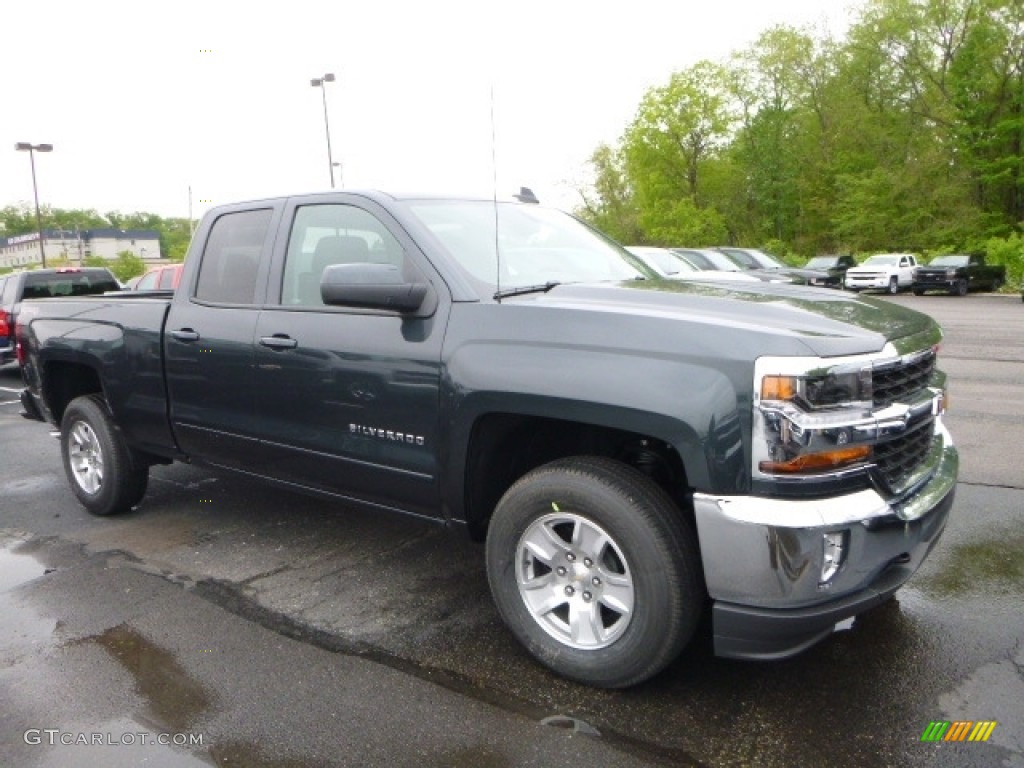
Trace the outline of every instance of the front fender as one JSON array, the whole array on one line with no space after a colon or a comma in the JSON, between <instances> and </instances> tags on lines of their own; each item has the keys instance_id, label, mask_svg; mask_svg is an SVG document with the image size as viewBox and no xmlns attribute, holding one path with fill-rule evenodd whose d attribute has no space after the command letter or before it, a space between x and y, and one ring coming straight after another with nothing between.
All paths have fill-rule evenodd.
<instances>
[{"instance_id":1,"label":"front fender","mask_svg":"<svg viewBox=\"0 0 1024 768\"><path fill-rule=\"evenodd\" d=\"M684 464L689 484L696 489L730 489L731 493L744 491L748 485L749 425L749 395L742 394L727 373L700 364L666 357L655 357L609 348L526 343L468 343L458 348L446 362L449 383L443 416L450 426L447 497L457 518L470 441L477 420L491 414L515 414L616 429L655 438L673 447Z\"/></svg>"}]
</instances>

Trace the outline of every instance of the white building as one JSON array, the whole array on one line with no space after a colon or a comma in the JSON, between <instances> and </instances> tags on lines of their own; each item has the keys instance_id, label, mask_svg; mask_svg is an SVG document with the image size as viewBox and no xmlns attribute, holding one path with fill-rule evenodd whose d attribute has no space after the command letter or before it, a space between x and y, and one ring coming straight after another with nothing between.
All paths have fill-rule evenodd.
<instances>
[{"instance_id":1,"label":"white building","mask_svg":"<svg viewBox=\"0 0 1024 768\"><path fill-rule=\"evenodd\" d=\"M122 230L114 228L100 228L88 230L43 230L43 248L47 262L67 261L77 265L89 257L98 257L114 261L122 251L128 251L148 262L160 260L161 256L159 236L155 230ZM41 261L38 233L29 233L0 239L0 268L38 265Z\"/></svg>"}]
</instances>

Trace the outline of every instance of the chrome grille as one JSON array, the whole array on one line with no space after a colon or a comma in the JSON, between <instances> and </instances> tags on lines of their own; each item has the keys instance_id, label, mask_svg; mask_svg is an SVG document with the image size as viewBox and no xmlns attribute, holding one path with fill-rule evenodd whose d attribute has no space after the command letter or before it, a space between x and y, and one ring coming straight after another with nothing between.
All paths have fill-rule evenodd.
<instances>
[{"instance_id":1,"label":"chrome grille","mask_svg":"<svg viewBox=\"0 0 1024 768\"><path fill-rule=\"evenodd\" d=\"M874 449L874 458L877 469L889 491L896 492L926 457L934 438L934 417L929 413L915 423L910 425L909 429L897 438L877 444Z\"/></svg>"},{"instance_id":2,"label":"chrome grille","mask_svg":"<svg viewBox=\"0 0 1024 768\"><path fill-rule=\"evenodd\" d=\"M909 360L905 359L896 363L875 367L872 372L873 392L873 399L875 407L883 407L899 401L907 395L925 389L935 369L936 356L933 350L928 352Z\"/></svg>"}]
</instances>

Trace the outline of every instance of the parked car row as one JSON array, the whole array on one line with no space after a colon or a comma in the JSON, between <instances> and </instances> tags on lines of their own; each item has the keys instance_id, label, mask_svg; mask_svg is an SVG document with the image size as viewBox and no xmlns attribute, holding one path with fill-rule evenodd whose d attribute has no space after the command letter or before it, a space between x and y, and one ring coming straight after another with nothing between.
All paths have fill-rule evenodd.
<instances>
[{"instance_id":1,"label":"parked car row","mask_svg":"<svg viewBox=\"0 0 1024 768\"><path fill-rule=\"evenodd\" d=\"M743 248L664 248L644 246L630 246L626 249L643 262L647 267L663 277L684 280L721 280L808 284L813 279L825 279L826 273L788 267L760 250Z\"/></svg>"},{"instance_id":2,"label":"parked car row","mask_svg":"<svg viewBox=\"0 0 1024 768\"><path fill-rule=\"evenodd\" d=\"M802 268L789 267L758 249L729 247L703 249L630 246L628 250L661 276L673 279L695 280L742 279L792 283L855 291L875 290L893 294L908 290L918 295L937 289L959 297L976 290L998 291L1006 281L1006 267L985 264L984 256L977 254L951 254L938 256L925 266L911 253L886 253L873 255L860 264L850 255L831 254L814 257Z\"/></svg>"}]
</instances>

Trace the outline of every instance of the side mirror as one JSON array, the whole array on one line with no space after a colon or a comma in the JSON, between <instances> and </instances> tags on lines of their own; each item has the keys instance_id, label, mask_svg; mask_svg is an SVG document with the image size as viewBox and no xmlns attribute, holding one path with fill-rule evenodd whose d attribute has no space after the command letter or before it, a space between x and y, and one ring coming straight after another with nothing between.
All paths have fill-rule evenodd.
<instances>
[{"instance_id":1,"label":"side mirror","mask_svg":"<svg viewBox=\"0 0 1024 768\"><path fill-rule=\"evenodd\" d=\"M406 281L399 267L390 264L364 263L333 264L325 269L320 282L321 298L326 305L392 310L402 312L413 312L421 307L429 291L426 283Z\"/></svg>"}]
</instances>

